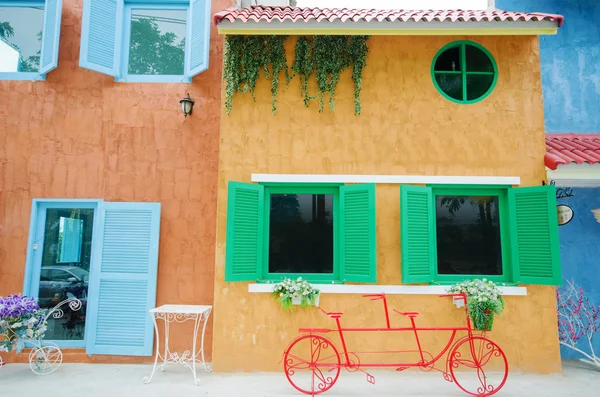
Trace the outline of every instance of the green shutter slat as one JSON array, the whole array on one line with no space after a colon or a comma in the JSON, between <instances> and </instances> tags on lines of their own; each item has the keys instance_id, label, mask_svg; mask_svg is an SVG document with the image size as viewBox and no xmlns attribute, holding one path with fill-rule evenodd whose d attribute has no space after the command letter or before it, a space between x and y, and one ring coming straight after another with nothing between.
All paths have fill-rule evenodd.
<instances>
[{"instance_id":1,"label":"green shutter slat","mask_svg":"<svg viewBox=\"0 0 600 397\"><path fill-rule=\"evenodd\" d=\"M341 217L340 248L341 278L350 282L376 283L376 227L375 184L370 184L344 186L340 187L340 213Z\"/></svg>"},{"instance_id":2,"label":"green shutter slat","mask_svg":"<svg viewBox=\"0 0 600 397\"><path fill-rule=\"evenodd\" d=\"M400 209L401 231L401 266L403 283L412 283L429 282L433 280L434 268L436 263L435 244L435 209L432 204L432 189L428 187L401 185L401 201Z\"/></svg>"},{"instance_id":3,"label":"green shutter slat","mask_svg":"<svg viewBox=\"0 0 600 397\"><path fill-rule=\"evenodd\" d=\"M520 283L528 284L561 285L561 273L558 234L558 225L556 207L556 193L554 185L529 187L509 189L508 195L510 215L512 259L514 268L515 280Z\"/></svg>"},{"instance_id":4,"label":"green shutter slat","mask_svg":"<svg viewBox=\"0 0 600 397\"><path fill-rule=\"evenodd\" d=\"M240 281L252 281L258 279L259 269L262 265L263 249L264 197L264 187L259 185L235 182L229 182L228 191L226 253L225 282Z\"/></svg>"}]
</instances>

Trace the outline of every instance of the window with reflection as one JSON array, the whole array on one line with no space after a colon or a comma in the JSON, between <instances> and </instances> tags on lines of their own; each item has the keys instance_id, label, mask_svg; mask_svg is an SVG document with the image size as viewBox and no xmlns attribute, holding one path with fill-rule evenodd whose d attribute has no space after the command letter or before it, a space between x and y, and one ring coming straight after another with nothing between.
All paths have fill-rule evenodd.
<instances>
[{"instance_id":1,"label":"window with reflection","mask_svg":"<svg viewBox=\"0 0 600 397\"><path fill-rule=\"evenodd\" d=\"M21 72L39 72L44 12L44 8L43 4L32 3L37 5L27 6L10 6L0 5L0 73Z\"/></svg>"},{"instance_id":2,"label":"window with reflection","mask_svg":"<svg viewBox=\"0 0 600 397\"><path fill-rule=\"evenodd\" d=\"M499 196L454 196L436 195L436 222L438 274L443 275L503 275L502 260Z\"/></svg>"},{"instance_id":3,"label":"window with reflection","mask_svg":"<svg viewBox=\"0 0 600 397\"><path fill-rule=\"evenodd\" d=\"M155 9L132 8L128 11L130 16L129 25L130 29L128 50L127 74L132 75L183 75L185 63L185 45L187 9L171 9L167 10Z\"/></svg>"},{"instance_id":4,"label":"window with reflection","mask_svg":"<svg viewBox=\"0 0 600 397\"><path fill-rule=\"evenodd\" d=\"M307 193L270 193L269 210L268 273L307 274L333 274L334 267L334 193L329 194Z\"/></svg>"},{"instance_id":5,"label":"window with reflection","mask_svg":"<svg viewBox=\"0 0 600 397\"><path fill-rule=\"evenodd\" d=\"M46 218L44 226L42 261L40 273L39 293L38 294L40 307L50 309L65 299L76 297L82 301L82 309L73 312L68 306L63 306L64 316L59 319L50 318L45 339L52 340L83 340L84 336L92 243L94 210L78 208L51 208L46 210Z\"/></svg>"}]
</instances>

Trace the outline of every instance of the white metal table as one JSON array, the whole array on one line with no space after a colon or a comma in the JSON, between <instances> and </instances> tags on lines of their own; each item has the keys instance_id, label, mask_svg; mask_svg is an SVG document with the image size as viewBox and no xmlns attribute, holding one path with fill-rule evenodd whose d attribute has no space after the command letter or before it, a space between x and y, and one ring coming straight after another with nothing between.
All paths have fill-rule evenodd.
<instances>
[{"instance_id":1,"label":"white metal table","mask_svg":"<svg viewBox=\"0 0 600 397\"><path fill-rule=\"evenodd\" d=\"M199 385L199 380L196 375L196 363L202 364L206 372L211 372L211 366L205 362L204 353L204 339L206 326L213 306L193 305L163 305L149 311L152 316L154 324L156 339L156 351L153 369L149 377L144 377L144 383L150 383L157 368L163 372L167 364L174 363L184 364L192 371L195 385ZM171 322L182 323L189 320L194 320L194 326L192 346L192 350L186 350L180 355L176 352L172 352L169 347L169 327ZM161 355L158 324L158 320L164 320L164 336L165 344L163 353ZM202 324L202 333L200 349L197 349L197 339L200 326ZM159 365L159 358L161 362Z\"/></svg>"}]
</instances>

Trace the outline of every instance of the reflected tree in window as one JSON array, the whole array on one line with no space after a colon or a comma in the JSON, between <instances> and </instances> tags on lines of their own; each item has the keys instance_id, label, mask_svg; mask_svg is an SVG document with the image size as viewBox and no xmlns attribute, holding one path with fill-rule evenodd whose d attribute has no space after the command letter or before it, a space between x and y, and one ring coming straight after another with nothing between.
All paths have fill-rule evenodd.
<instances>
[{"instance_id":1,"label":"reflected tree in window","mask_svg":"<svg viewBox=\"0 0 600 397\"><path fill-rule=\"evenodd\" d=\"M10 38L14 37L14 30L9 22L0 22L0 38L6 43L18 51L20 55L19 58L18 72L37 72L39 68L41 49L36 52L36 55L33 55L26 58L23 58L21 49L16 45L9 42ZM42 43L41 42L42 38L42 30L37 34L38 42Z\"/></svg>"},{"instance_id":2,"label":"reflected tree in window","mask_svg":"<svg viewBox=\"0 0 600 397\"><path fill-rule=\"evenodd\" d=\"M181 75L184 73L185 51L185 38L177 42L177 35L172 32L161 33L157 22L157 18L139 17L132 15L131 28L130 50L128 70L130 74L149 75Z\"/></svg>"}]
</instances>

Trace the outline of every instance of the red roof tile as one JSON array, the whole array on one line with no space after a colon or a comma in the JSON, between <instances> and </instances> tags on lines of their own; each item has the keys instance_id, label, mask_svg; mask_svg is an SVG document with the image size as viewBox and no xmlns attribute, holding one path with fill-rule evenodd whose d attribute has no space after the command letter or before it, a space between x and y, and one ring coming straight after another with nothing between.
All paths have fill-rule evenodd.
<instances>
[{"instance_id":1,"label":"red roof tile","mask_svg":"<svg viewBox=\"0 0 600 397\"><path fill-rule=\"evenodd\" d=\"M218 25L223 19L232 22L238 21L245 22L252 21L256 22L289 21L295 22L302 21L315 21L320 22L325 20L331 22L338 20L342 22L349 20L356 22L361 21L370 22L394 21L405 22L409 21L422 22L491 21L557 21L559 28L564 20L563 16L536 12L532 13L509 12L497 10L492 11L474 10L393 10L329 8L270 7L263 6L254 6L245 8L230 8L214 14L214 23Z\"/></svg>"},{"instance_id":2,"label":"red roof tile","mask_svg":"<svg viewBox=\"0 0 600 397\"><path fill-rule=\"evenodd\" d=\"M554 170L560 165L574 163L581 164L586 163L593 164L600 163L600 134L574 134L546 134L546 146L545 163L546 167Z\"/></svg>"}]
</instances>

